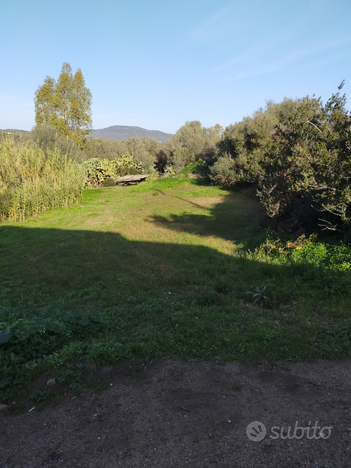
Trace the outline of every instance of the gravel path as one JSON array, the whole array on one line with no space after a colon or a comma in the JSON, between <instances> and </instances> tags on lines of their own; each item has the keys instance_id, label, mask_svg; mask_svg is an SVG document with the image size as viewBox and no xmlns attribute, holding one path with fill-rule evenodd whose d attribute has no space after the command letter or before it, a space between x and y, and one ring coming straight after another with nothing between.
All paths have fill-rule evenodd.
<instances>
[{"instance_id":1,"label":"gravel path","mask_svg":"<svg viewBox=\"0 0 351 468\"><path fill-rule=\"evenodd\" d=\"M147 367L121 365L99 371L101 379L108 379L108 390L99 395L90 390L76 398L68 397L57 406L14 416L5 411L0 414L0 468L75 467L94 468L111 467L204 468L208 467L229 468L293 468L351 468L351 359L340 362L327 362L267 365L251 368L235 362L224 366L211 362L158 361ZM255 421L262 423L253 425L247 436L247 426ZM290 439L285 437L290 426ZM266 429L266 436L260 440Z\"/></svg>"}]
</instances>

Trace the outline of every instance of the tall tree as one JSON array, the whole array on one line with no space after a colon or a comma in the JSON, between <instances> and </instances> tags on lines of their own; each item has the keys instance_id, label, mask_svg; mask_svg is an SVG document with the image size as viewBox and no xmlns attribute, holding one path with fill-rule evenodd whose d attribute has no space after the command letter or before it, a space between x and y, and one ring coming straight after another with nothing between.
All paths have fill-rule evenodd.
<instances>
[{"instance_id":1,"label":"tall tree","mask_svg":"<svg viewBox=\"0 0 351 468\"><path fill-rule=\"evenodd\" d=\"M73 140L79 147L83 147L84 138L91 128L92 124L91 109L91 92L85 85L85 81L82 73L79 68L73 76L71 67L69 63L64 63L57 82L52 78L48 76L44 81L43 85L39 86L35 94L35 120L37 125L46 124L52 125L58 129L63 136L67 136Z\"/></svg>"},{"instance_id":2,"label":"tall tree","mask_svg":"<svg viewBox=\"0 0 351 468\"><path fill-rule=\"evenodd\" d=\"M190 163L194 163L200 159L211 159L216 151L216 144L218 140L218 137L215 129L202 127L201 122L195 120L195 121L186 122L172 137L170 143L173 147L172 151L173 155L173 166L179 169Z\"/></svg>"},{"instance_id":3,"label":"tall tree","mask_svg":"<svg viewBox=\"0 0 351 468\"><path fill-rule=\"evenodd\" d=\"M51 125L56 126L57 115L56 111L55 98L55 80L48 76L44 79L44 84L36 91L35 96L36 96L35 103L35 119L36 123L40 125L46 123Z\"/></svg>"}]
</instances>

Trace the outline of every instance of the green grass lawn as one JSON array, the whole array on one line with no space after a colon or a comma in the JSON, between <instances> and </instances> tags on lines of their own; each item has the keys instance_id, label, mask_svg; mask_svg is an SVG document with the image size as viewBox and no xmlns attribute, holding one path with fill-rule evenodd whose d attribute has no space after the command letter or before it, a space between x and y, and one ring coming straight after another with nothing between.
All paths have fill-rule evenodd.
<instances>
[{"instance_id":1,"label":"green grass lawn","mask_svg":"<svg viewBox=\"0 0 351 468\"><path fill-rule=\"evenodd\" d=\"M21 223L0 222L0 344L0 401L45 369L69 365L79 359L83 362L112 363L122 359L164 357L257 361L285 359L339 358L350 355L351 267L351 250L345 246L316 242L286 249L286 242L273 237L263 246L268 234L258 228L263 214L259 201L248 191L231 192L207 185L203 180L171 177L130 187L116 187L85 191L82 205L45 213Z\"/></svg>"}]
</instances>

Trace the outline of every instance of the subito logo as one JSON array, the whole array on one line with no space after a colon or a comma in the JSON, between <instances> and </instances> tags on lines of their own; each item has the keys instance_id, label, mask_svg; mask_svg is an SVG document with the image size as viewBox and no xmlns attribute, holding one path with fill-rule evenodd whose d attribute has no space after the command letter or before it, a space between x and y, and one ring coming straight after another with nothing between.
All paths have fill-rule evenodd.
<instances>
[{"instance_id":1,"label":"subito logo","mask_svg":"<svg viewBox=\"0 0 351 468\"><path fill-rule=\"evenodd\" d=\"M267 431L265 425L262 423L258 421L254 421L247 426L246 431L247 437L252 441L260 441L264 439L266 435Z\"/></svg>"}]
</instances>

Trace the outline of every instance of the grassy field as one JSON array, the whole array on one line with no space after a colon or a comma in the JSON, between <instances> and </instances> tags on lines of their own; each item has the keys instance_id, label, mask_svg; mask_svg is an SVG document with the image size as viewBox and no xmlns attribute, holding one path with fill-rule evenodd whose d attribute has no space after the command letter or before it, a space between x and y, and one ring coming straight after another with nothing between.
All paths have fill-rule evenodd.
<instances>
[{"instance_id":1,"label":"grassy field","mask_svg":"<svg viewBox=\"0 0 351 468\"><path fill-rule=\"evenodd\" d=\"M338 358L351 355L351 274L351 250L345 246L326 242L279 239L275 234L260 230L259 224L263 214L258 200L248 191L229 192L207 185L203 180L171 177L131 187L116 187L85 191L81 205L40 214L21 223L0 222L0 401L10 397L14 389L24 385L44 370L50 369L62 382L67 378L78 392L81 385L71 377L82 370L86 362L109 363L136 357L149 360L157 356L200 359L216 359L221 362L238 358L249 362L324 358ZM81 368L73 367L79 358Z\"/></svg>"}]
</instances>

